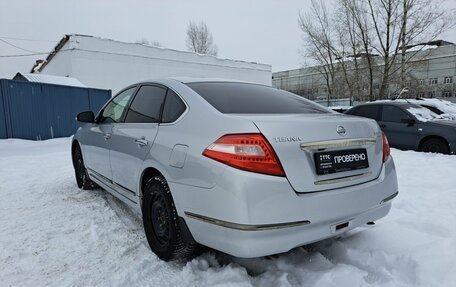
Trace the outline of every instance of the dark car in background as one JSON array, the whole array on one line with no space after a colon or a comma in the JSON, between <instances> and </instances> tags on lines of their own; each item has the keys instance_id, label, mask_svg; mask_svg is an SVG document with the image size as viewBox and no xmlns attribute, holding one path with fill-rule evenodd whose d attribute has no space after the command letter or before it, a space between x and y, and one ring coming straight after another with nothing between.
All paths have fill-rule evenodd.
<instances>
[{"instance_id":1,"label":"dark car in background","mask_svg":"<svg viewBox=\"0 0 456 287\"><path fill-rule=\"evenodd\" d=\"M399 149L441 153L446 154L456 154L456 121L446 120L430 110L415 104L405 101L377 101L359 105L348 110L346 114L370 118L376 120L382 130L386 135L391 147L394 147Z\"/></svg>"}]
</instances>

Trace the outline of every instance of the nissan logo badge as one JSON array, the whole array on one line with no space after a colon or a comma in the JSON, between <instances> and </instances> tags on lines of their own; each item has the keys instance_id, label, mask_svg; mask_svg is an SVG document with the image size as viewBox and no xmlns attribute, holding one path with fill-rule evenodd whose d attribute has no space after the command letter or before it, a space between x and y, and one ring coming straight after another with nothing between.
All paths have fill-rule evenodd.
<instances>
[{"instance_id":1,"label":"nissan logo badge","mask_svg":"<svg viewBox=\"0 0 456 287\"><path fill-rule=\"evenodd\" d=\"M338 126L336 130L339 135L344 136L346 132L345 128L342 126Z\"/></svg>"}]
</instances>

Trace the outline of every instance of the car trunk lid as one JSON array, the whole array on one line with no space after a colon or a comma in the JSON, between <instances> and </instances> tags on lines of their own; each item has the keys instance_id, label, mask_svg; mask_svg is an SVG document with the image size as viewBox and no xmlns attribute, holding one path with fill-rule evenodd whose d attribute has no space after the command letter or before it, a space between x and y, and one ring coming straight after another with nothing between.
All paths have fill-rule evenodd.
<instances>
[{"instance_id":1,"label":"car trunk lid","mask_svg":"<svg viewBox=\"0 0 456 287\"><path fill-rule=\"evenodd\" d=\"M267 138L277 155L282 165L288 180L296 192L314 192L344 187L359 184L373 180L379 176L382 166L382 143L381 132L376 122L369 119L336 114L306 114L268 115L239 114L231 116L241 117L252 121L263 135ZM363 152L365 148L367 157L368 167L354 170L344 170L332 173L318 175L315 156L319 157L320 153L347 154Z\"/></svg>"}]
</instances>

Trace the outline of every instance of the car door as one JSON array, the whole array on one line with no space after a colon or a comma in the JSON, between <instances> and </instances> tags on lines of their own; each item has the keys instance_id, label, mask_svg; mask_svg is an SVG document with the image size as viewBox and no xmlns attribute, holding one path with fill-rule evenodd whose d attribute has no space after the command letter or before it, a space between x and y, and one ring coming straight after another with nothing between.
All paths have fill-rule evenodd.
<instances>
[{"instance_id":1,"label":"car door","mask_svg":"<svg viewBox=\"0 0 456 287\"><path fill-rule=\"evenodd\" d=\"M120 122L132 95L137 87L132 87L123 91L118 94L108 102L100 113L95 124L90 129L86 137L85 156L87 157L86 161L87 167L96 173L110 180L112 179L112 175L110 163L110 151L113 125L118 122Z\"/></svg>"},{"instance_id":2,"label":"car door","mask_svg":"<svg viewBox=\"0 0 456 287\"><path fill-rule=\"evenodd\" d=\"M120 191L124 193L124 196L135 201L139 175L141 171L142 163L150 150L157 134L164 102L167 90L167 88L159 85L151 85L149 84L140 86L130 105L125 117L124 122L114 124L111 142L111 151L110 158L113 178L113 182L122 188Z\"/></svg>"},{"instance_id":3,"label":"car door","mask_svg":"<svg viewBox=\"0 0 456 287\"><path fill-rule=\"evenodd\" d=\"M404 121L414 120L410 115L397 106L389 105L383 105L381 112L381 120L379 121L379 125L386 135L389 142L390 146L397 148L404 149L414 149L418 137L417 124L405 123Z\"/></svg>"}]
</instances>

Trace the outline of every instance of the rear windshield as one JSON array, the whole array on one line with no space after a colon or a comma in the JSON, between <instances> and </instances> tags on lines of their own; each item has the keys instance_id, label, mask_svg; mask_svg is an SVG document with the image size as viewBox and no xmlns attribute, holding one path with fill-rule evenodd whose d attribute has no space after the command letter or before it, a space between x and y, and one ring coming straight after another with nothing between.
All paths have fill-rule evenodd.
<instances>
[{"instance_id":1,"label":"rear windshield","mask_svg":"<svg viewBox=\"0 0 456 287\"><path fill-rule=\"evenodd\" d=\"M233 113L238 114L279 114L283 113L288 114L329 113L332 113L328 109L301 97L291 93L270 87L254 84L227 82L198 82L196 83L188 83L187 85L218 110L223 113L229 114Z\"/></svg>"}]
</instances>

